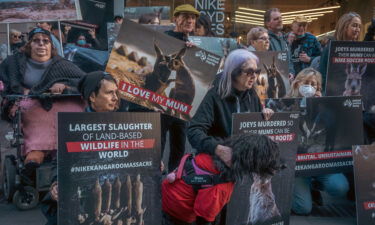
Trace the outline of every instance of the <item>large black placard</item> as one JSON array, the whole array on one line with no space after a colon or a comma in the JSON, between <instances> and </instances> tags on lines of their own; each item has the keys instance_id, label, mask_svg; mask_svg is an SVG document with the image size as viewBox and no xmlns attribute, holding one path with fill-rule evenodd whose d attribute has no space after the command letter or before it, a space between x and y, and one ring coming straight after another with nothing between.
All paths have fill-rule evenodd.
<instances>
[{"instance_id":1,"label":"large black placard","mask_svg":"<svg viewBox=\"0 0 375 225\"><path fill-rule=\"evenodd\" d=\"M277 112L297 111L301 111L300 124L299 128L300 132L296 169L296 176L308 176L324 174L348 172L352 171L352 155L351 146L363 143L362 105L360 96L349 96L345 97L325 97L301 99L302 98L286 99L271 99L267 100L267 106Z\"/></svg>"},{"instance_id":2,"label":"large black placard","mask_svg":"<svg viewBox=\"0 0 375 225\"><path fill-rule=\"evenodd\" d=\"M133 223L149 225L161 223L161 216L160 185L161 175L159 171L160 163L160 113L59 113L58 120L58 167L59 207L58 218L59 224L69 225L74 224L129 224Z\"/></svg>"},{"instance_id":3,"label":"large black placard","mask_svg":"<svg viewBox=\"0 0 375 225\"><path fill-rule=\"evenodd\" d=\"M344 96L363 95L363 105L366 110L370 110L375 104L375 47L373 42L359 42L337 41L333 41L330 48L329 59L327 74L326 96Z\"/></svg>"},{"instance_id":4,"label":"large black placard","mask_svg":"<svg viewBox=\"0 0 375 225\"><path fill-rule=\"evenodd\" d=\"M298 122L299 113L275 113L269 121L265 121L261 113L245 113L233 115L233 134L248 133L263 134L268 136L279 144L281 154L281 158L286 167L275 175L264 183L261 182L258 176L247 177L242 183L237 183L228 207L227 224L232 225L274 224L281 224L288 225L291 205L293 187L295 174L294 169L297 150ZM260 217L263 221L255 219Z\"/></svg>"},{"instance_id":5,"label":"large black placard","mask_svg":"<svg viewBox=\"0 0 375 225\"><path fill-rule=\"evenodd\" d=\"M363 145L361 146L353 146L353 152L355 183L356 206L357 212L357 225L365 225L374 224L375 212L375 162L375 145Z\"/></svg>"}]
</instances>

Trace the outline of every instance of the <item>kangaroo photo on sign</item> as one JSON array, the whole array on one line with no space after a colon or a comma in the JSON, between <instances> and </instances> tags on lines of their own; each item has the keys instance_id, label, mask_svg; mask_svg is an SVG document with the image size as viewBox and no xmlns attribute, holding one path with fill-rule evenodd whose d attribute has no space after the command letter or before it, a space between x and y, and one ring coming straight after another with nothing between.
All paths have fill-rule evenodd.
<instances>
[{"instance_id":1,"label":"kangaroo photo on sign","mask_svg":"<svg viewBox=\"0 0 375 225\"><path fill-rule=\"evenodd\" d=\"M128 20L124 20L110 56L107 66L106 71L113 75L118 81L120 94L122 98L152 110L158 111L184 120L190 120L193 116L207 91L216 74L220 60L219 56L196 47L186 47L185 42L148 28Z\"/></svg>"},{"instance_id":2,"label":"kangaroo photo on sign","mask_svg":"<svg viewBox=\"0 0 375 225\"><path fill-rule=\"evenodd\" d=\"M353 147L354 174L355 186L356 205L357 219L357 225L365 225L374 224L375 216L375 172L375 163L374 165L375 157L375 145L358 145Z\"/></svg>"},{"instance_id":3,"label":"kangaroo photo on sign","mask_svg":"<svg viewBox=\"0 0 375 225\"><path fill-rule=\"evenodd\" d=\"M78 0L21 0L0 0L0 23L18 23L27 22L46 21L69 20L81 20L82 18L81 13L79 9L79 4Z\"/></svg>"},{"instance_id":4,"label":"kangaroo photo on sign","mask_svg":"<svg viewBox=\"0 0 375 225\"><path fill-rule=\"evenodd\" d=\"M267 154L267 158L262 158L260 153L256 154L248 154L258 158L263 162L267 160L274 161L280 161L280 165L277 169L273 169L272 172L254 172L246 177L242 182L237 182L230 201L227 207L227 225L261 225L281 224L288 225L289 221L295 172L295 167L298 142L298 136L299 112L288 113L275 113L270 120L265 121L261 113L245 113L233 114L233 134L241 134L248 133L268 136L271 140L277 143L279 150L279 154ZM263 144L253 142L254 146ZM242 159L245 164L248 159Z\"/></svg>"},{"instance_id":5,"label":"kangaroo photo on sign","mask_svg":"<svg viewBox=\"0 0 375 225\"><path fill-rule=\"evenodd\" d=\"M115 224L137 224L148 225L161 224L161 210L160 183L161 179L160 164L161 158L160 147L161 143L160 136L160 113L123 113L118 112L114 113L58 113L58 174L58 224L66 225L81 224L96 224L100 225Z\"/></svg>"},{"instance_id":6,"label":"kangaroo photo on sign","mask_svg":"<svg viewBox=\"0 0 375 225\"><path fill-rule=\"evenodd\" d=\"M167 25L170 24L170 7L168 6L154 6L150 7L126 7L124 13L124 18L128 19L141 24Z\"/></svg>"},{"instance_id":7,"label":"kangaroo photo on sign","mask_svg":"<svg viewBox=\"0 0 375 225\"><path fill-rule=\"evenodd\" d=\"M287 53L280 51L267 51L265 52L257 51L252 52L259 58L259 63L258 68L261 68L261 73L257 81L256 90L258 95L263 103L268 98L283 98L288 93L290 89L289 74Z\"/></svg>"},{"instance_id":8,"label":"kangaroo photo on sign","mask_svg":"<svg viewBox=\"0 0 375 225\"><path fill-rule=\"evenodd\" d=\"M298 152L296 161L296 176L313 176L325 174L349 172L353 170L351 145L363 144L363 134L362 105L360 96L342 96L340 97L320 97L303 99L301 98L267 99L266 103L266 107L271 108L276 112L301 111L299 131L300 129L300 133L298 145Z\"/></svg>"},{"instance_id":9,"label":"kangaroo photo on sign","mask_svg":"<svg viewBox=\"0 0 375 225\"><path fill-rule=\"evenodd\" d=\"M363 104L366 111L375 110L375 47L373 42L360 42L338 41L333 41L330 48L328 65L326 83L326 96L362 96Z\"/></svg>"}]
</instances>

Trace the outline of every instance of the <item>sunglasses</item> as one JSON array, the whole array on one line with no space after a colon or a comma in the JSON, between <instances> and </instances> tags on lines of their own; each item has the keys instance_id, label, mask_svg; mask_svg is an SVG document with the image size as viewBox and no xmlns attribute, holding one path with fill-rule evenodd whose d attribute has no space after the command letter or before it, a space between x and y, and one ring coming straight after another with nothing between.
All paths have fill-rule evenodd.
<instances>
[{"instance_id":1,"label":"sunglasses","mask_svg":"<svg viewBox=\"0 0 375 225\"><path fill-rule=\"evenodd\" d=\"M240 71L248 76L260 75L261 71L261 69L255 69L255 70L251 68L246 69Z\"/></svg>"},{"instance_id":2,"label":"sunglasses","mask_svg":"<svg viewBox=\"0 0 375 225\"><path fill-rule=\"evenodd\" d=\"M38 44L42 42L42 44L46 45L50 43L50 40L48 39L42 39L36 38L31 40L33 41L31 42Z\"/></svg>"},{"instance_id":3,"label":"sunglasses","mask_svg":"<svg viewBox=\"0 0 375 225\"><path fill-rule=\"evenodd\" d=\"M24 36L21 35L17 36L18 35L12 35L13 38L17 38L20 39Z\"/></svg>"}]
</instances>

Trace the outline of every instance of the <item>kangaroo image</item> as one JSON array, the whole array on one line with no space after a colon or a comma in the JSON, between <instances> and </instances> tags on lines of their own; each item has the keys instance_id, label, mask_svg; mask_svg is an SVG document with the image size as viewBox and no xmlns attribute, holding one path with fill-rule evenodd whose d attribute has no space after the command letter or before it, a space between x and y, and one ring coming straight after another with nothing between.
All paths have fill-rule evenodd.
<instances>
[{"instance_id":1,"label":"kangaroo image","mask_svg":"<svg viewBox=\"0 0 375 225\"><path fill-rule=\"evenodd\" d=\"M257 84L256 87L256 91L261 101L264 102L267 98L267 91L268 85L266 79L263 77L259 77L259 79L257 79L256 84Z\"/></svg>"},{"instance_id":2,"label":"kangaroo image","mask_svg":"<svg viewBox=\"0 0 375 225\"><path fill-rule=\"evenodd\" d=\"M275 201L275 197L273 193L272 188L271 180L273 176L271 175L260 175L253 172L253 183L250 190L249 200L250 206L248 214L247 224L252 224L261 223L266 221L275 217L280 217L281 215Z\"/></svg>"},{"instance_id":3,"label":"kangaroo image","mask_svg":"<svg viewBox=\"0 0 375 225\"><path fill-rule=\"evenodd\" d=\"M268 88L267 92L268 98L281 98L285 96L286 94L286 90L284 82L282 78L282 76L276 65L275 61L275 57L273 57L273 62L269 67L265 64L263 64L267 74L268 82Z\"/></svg>"},{"instance_id":4,"label":"kangaroo image","mask_svg":"<svg viewBox=\"0 0 375 225\"><path fill-rule=\"evenodd\" d=\"M318 143L316 143L316 141L319 137L321 135L325 133L326 129L325 128L319 129L317 127L317 121L315 120L311 127L309 127L306 120L301 123L300 127L301 133L301 140L302 146L306 151L308 153L313 153L324 152L325 146Z\"/></svg>"},{"instance_id":5,"label":"kangaroo image","mask_svg":"<svg viewBox=\"0 0 375 225\"><path fill-rule=\"evenodd\" d=\"M138 21L139 24L149 24L158 23L160 26L161 19L161 15L163 10L162 6L159 10L156 9L155 8L153 13L142 14L139 18Z\"/></svg>"},{"instance_id":6,"label":"kangaroo image","mask_svg":"<svg viewBox=\"0 0 375 225\"><path fill-rule=\"evenodd\" d=\"M367 64L360 64L356 66L350 63L351 64L346 64L346 68L345 70L347 77L346 76L345 87L345 91L343 92L343 96L349 96L360 95L361 86L362 82L362 75L366 72Z\"/></svg>"},{"instance_id":7,"label":"kangaroo image","mask_svg":"<svg viewBox=\"0 0 375 225\"><path fill-rule=\"evenodd\" d=\"M195 96L195 86L193 78L190 71L185 64L183 60L183 57L186 52L186 47L183 47L177 54L173 54L169 61L168 66L171 70L175 71L176 75L175 80L175 86L170 90L169 97L174 99L185 104L190 105L192 104ZM182 114L174 110L169 109L171 114L181 118L190 119L190 116L186 114Z\"/></svg>"}]
</instances>

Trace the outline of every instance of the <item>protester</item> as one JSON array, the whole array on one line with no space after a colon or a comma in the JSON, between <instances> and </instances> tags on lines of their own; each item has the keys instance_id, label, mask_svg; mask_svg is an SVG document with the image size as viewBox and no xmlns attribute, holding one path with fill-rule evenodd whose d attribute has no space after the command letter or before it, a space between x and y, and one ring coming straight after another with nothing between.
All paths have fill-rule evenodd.
<instances>
[{"instance_id":1,"label":"protester","mask_svg":"<svg viewBox=\"0 0 375 225\"><path fill-rule=\"evenodd\" d=\"M333 197L345 197L349 189L349 185L346 177L341 173L337 173L335 174L327 174L309 177L296 177L295 180L292 208L293 212L298 215L310 215L312 208L314 200L319 204L322 204L322 199L320 193L321 190ZM317 71L311 68L304 68L297 76L291 85L291 89L288 97L302 97L307 95L310 96L321 97L322 79L321 74ZM328 116L320 115L321 120L327 120Z\"/></svg>"},{"instance_id":2,"label":"protester","mask_svg":"<svg viewBox=\"0 0 375 225\"><path fill-rule=\"evenodd\" d=\"M118 89L116 80L108 73L101 71L95 71L88 74L82 77L78 84L78 89L86 103L87 103L87 107L85 108L85 112L112 112L118 110L119 100L117 91ZM57 163L56 158L53 163L52 176L51 185L50 190L43 200L42 210L48 221L47 225L57 225L57 210L58 194L57 171Z\"/></svg>"},{"instance_id":3,"label":"protester","mask_svg":"<svg viewBox=\"0 0 375 225\"><path fill-rule=\"evenodd\" d=\"M50 32L41 28L35 28L29 34L29 39L25 46L22 48L20 53L9 57L0 65L0 72L5 88L3 95L19 94L29 95L27 94L38 95L47 92L54 94L59 94L73 92L80 77L84 74L80 69L70 62L57 55L56 48L53 46ZM71 112L82 111L84 105L78 100L62 98L53 100L49 99L25 99L18 102L7 102L7 106L3 108L10 117L14 116L16 110L20 107L22 118L24 145L23 154L25 157L25 168L34 168L40 165L43 161L45 156L52 154L56 149L56 120L57 112Z\"/></svg>"},{"instance_id":4,"label":"protester","mask_svg":"<svg viewBox=\"0 0 375 225\"><path fill-rule=\"evenodd\" d=\"M250 51L268 51L268 50L270 46L270 42L268 34L268 32L265 28L261 27L255 27L250 30L247 35L247 40L248 48L246 48Z\"/></svg>"},{"instance_id":5,"label":"protester","mask_svg":"<svg viewBox=\"0 0 375 225\"><path fill-rule=\"evenodd\" d=\"M123 20L123 16L119 15L116 15L114 18L114 23L118 24L122 24Z\"/></svg>"},{"instance_id":6,"label":"protester","mask_svg":"<svg viewBox=\"0 0 375 225\"><path fill-rule=\"evenodd\" d=\"M199 11L189 4L185 4L179 6L175 8L173 15L173 19L176 25L174 29L175 30L171 30L164 32L168 35L184 41L188 41L188 36L194 31L196 24L197 17L200 15Z\"/></svg>"},{"instance_id":7,"label":"protester","mask_svg":"<svg viewBox=\"0 0 375 225\"><path fill-rule=\"evenodd\" d=\"M212 23L209 17L210 16L204 15L206 14L201 14L198 19L196 23L196 27L194 33L195 36L199 36L214 37L215 35L215 34L212 30Z\"/></svg>"},{"instance_id":8,"label":"protester","mask_svg":"<svg viewBox=\"0 0 375 225\"><path fill-rule=\"evenodd\" d=\"M38 22L37 25L37 27L41 28L50 32L51 34L52 43L55 48L56 48L57 52L57 54L63 57L62 47L59 40L58 41L57 36L53 35L52 32L53 23L51 22Z\"/></svg>"},{"instance_id":9,"label":"protester","mask_svg":"<svg viewBox=\"0 0 375 225\"><path fill-rule=\"evenodd\" d=\"M223 72L219 79L218 84L208 91L194 116L190 122L188 130L188 139L193 148L199 153L206 153L212 156L217 155L227 166L231 166L231 157L232 153L230 148L223 145L224 140L230 136L232 132L232 114L243 112L263 112L265 119L269 119L273 113L272 109L263 108L259 98L256 93L254 86L261 70L257 68L258 58L252 53L244 49L238 49L231 52L228 56L225 62ZM224 224L226 212L223 212L220 219L222 225Z\"/></svg>"},{"instance_id":10,"label":"protester","mask_svg":"<svg viewBox=\"0 0 375 225\"><path fill-rule=\"evenodd\" d=\"M11 52L12 54L16 54L22 46L24 46L26 42L23 39L24 37L21 32L15 29L11 29L10 32L10 44Z\"/></svg>"},{"instance_id":11,"label":"protester","mask_svg":"<svg viewBox=\"0 0 375 225\"><path fill-rule=\"evenodd\" d=\"M264 15L264 22L265 26L268 30L268 33L270 41L270 46L269 50L272 51L287 51L289 63L289 75L292 77L290 78L294 77L295 73L293 64L291 61L290 48L289 50L288 44L282 32L283 27L282 18L281 14L279 9L275 8L270 8L272 9L267 10Z\"/></svg>"},{"instance_id":12,"label":"protester","mask_svg":"<svg viewBox=\"0 0 375 225\"><path fill-rule=\"evenodd\" d=\"M310 66L313 60L321 54L321 48L320 44L315 36L310 33L306 32L308 23L307 19L303 16L298 16L293 20L292 27L292 32L295 37L290 46L291 55L291 59L293 63L295 73L298 74L301 70Z\"/></svg>"},{"instance_id":13,"label":"protester","mask_svg":"<svg viewBox=\"0 0 375 225\"><path fill-rule=\"evenodd\" d=\"M336 25L335 32L332 39L334 41L358 41L361 28L362 24L361 23L361 16L354 12L350 12L341 16L338 21ZM322 75L323 85L322 84L323 90L325 90L325 86L326 76L329 58L328 59L329 55L330 42L324 49L321 57L319 70Z\"/></svg>"}]
</instances>

